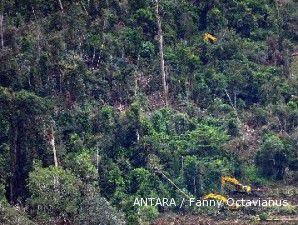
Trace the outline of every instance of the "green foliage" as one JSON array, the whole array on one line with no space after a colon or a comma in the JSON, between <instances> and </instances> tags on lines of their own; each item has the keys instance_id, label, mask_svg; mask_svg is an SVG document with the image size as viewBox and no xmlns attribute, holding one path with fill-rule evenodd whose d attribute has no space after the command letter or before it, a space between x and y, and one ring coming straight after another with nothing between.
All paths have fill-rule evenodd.
<instances>
[{"instance_id":1,"label":"green foliage","mask_svg":"<svg viewBox=\"0 0 298 225\"><path fill-rule=\"evenodd\" d=\"M245 165L244 167L243 165L242 177L246 179L246 183L247 182L251 184L254 184L258 186L265 185L267 183L266 180L261 175L260 171L258 167L254 165Z\"/></svg>"},{"instance_id":2,"label":"green foliage","mask_svg":"<svg viewBox=\"0 0 298 225\"><path fill-rule=\"evenodd\" d=\"M267 111L266 110L259 107L255 107L252 109L252 113L253 113L249 121L249 123L255 127L260 127L266 125L268 122L268 116L269 116Z\"/></svg>"},{"instance_id":3,"label":"green foliage","mask_svg":"<svg viewBox=\"0 0 298 225\"><path fill-rule=\"evenodd\" d=\"M227 124L228 134L235 137L235 136L239 135L239 127L237 119L233 118L232 118L228 120Z\"/></svg>"},{"instance_id":4,"label":"green foliage","mask_svg":"<svg viewBox=\"0 0 298 225\"><path fill-rule=\"evenodd\" d=\"M145 206L140 208L138 214L139 212L141 220L144 224L144 222L150 223L149 222L154 220L154 219L158 217L159 213L157 208L153 206Z\"/></svg>"},{"instance_id":5,"label":"green foliage","mask_svg":"<svg viewBox=\"0 0 298 225\"><path fill-rule=\"evenodd\" d=\"M132 18L133 18L135 24L141 27L143 31L146 35L153 35L153 34L156 30L155 17L153 11L149 8L141 8L135 12Z\"/></svg>"},{"instance_id":6,"label":"green foliage","mask_svg":"<svg viewBox=\"0 0 298 225\"><path fill-rule=\"evenodd\" d=\"M292 158L295 153L290 151L289 146L287 146L284 140L275 135L268 135L267 137L266 135L264 142L261 147L261 148L256 156L256 162L258 166L262 169L263 174L269 177L272 177L276 179L283 179L285 171L285 169L289 164L289 159Z\"/></svg>"},{"instance_id":7,"label":"green foliage","mask_svg":"<svg viewBox=\"0 0 298 225\"><path fill-rule=\"evenodd\" d=\"M221 176L225 176L230 174L234 174L236 169L236 164L232 161L227 158L208 158L201 160L200 165L202 169L201 168L201 172L203 175L203 189L204 193L213 192L217 192L217 194L220 190L221 185L221 181L220 180Z\"/></svg>"},{"instance_id":8,"label":"green foliage","mask_svg":"<svg viewBox=\"0 0 298 225\"><path fill-rule=\"evenodd\" d=\"M84 224L124 224L124 218L110 204L123 211L128 224L150 223L158 214L161 208L151 207L133 208L134 197L180 197L180 193L170 180L186 192L199 197L211 191L219 192L221 175L241 176L246 182L264 186L269 179L280 179L297 172L297 79L294 68L297 57L292 56L297 44L295 1L290 0L277 4L271 0L178 1L166 0L159 1L167 86L169 90L169 104L165 108L161 80L159 39L156 12L156 2L147 0L115 1L78 1L62 0L63 13L58 1L33 0L29 1L9 1L1 2L0 12L4 17L3 30L3 45L0 56L0 201L23 205L29 208L28 216L39 223L62 222ZM0 223L7 224L19 217L22 224L31 224L27 216L8 206L0 216ZM51 134L55 139L55 145L60 168L53 168ZM213 43L203 41L203 35L208 32L218 39ZM39 160L44 167L33 165L34 160ZM248 165L255 158L256 165ZM54 133L48 128L53 125Z\"/></svg>"},{"instance_id":9,"label":"green foliage","mask_svg":"<svg viewBox=\"0 0 298 225\"><path fill-rule=\"evenodd\" d=\"M74 173L80 176L80 179L86 183L96 183L98 176L98 172L94 164L93 158L90 152L85 150L75 156L73 164L71 166L73 169Z\"/></svg>"},{"instance_id":10,"label":"green foliage","mask_svg":"<svg viewBox=\"0 0 298 225\"><path fill-rule=\"evenodd\" d=\"M111 189L104 191L111 195L115 194L122 195L125 189L125 183L122 172L118 166L116 166L118 165L114 163L110 165L108 174L107 175L107 179L108 185L110 188ZM108 191L110 192L107 192Z\"/></svg>"},{"instance_id":11,"label":"green foliage","mask_svg":"<svg viewBox=\"0 0 298 225\"><path fill-rule=\"evenodd\" d=\"M266 221L268 218L268 213L266 212L264 212L260 214L259 217L261 221Z\"/></svg>"},{"instance_id":12,"label":"green foliage","mask_svg":"<svg viewBox=\"0 0 298 225\"><path fill-rule=\"evenodd\" d=\"M3 205L1 205L0 208L0 222L1 224L10 225L17 225L21 223L23 225L35 225L37 224L32 221L31 221L25 213L20 211L19 209L8 206L3 207Z\"/></svg>"},{"instance_id":13,"label":"green foliage","mask_svg":"<svg viewBox=\"0 0 298 225\"><path fill-rule=\"evenodd\" d=\"M111 225L116 224L122 225L126 224L121 213L117 212L117 210L113 208L107 200L99 195L97 190L91 187L89 187L89 191L80 204L80 209L79 209L77 222L80 224L85 225L97 225L102 223L107 225Z\"/></svg>"},{"instance_id":14,"label":"green foliage","mask_svg":"<svg viewBox=\"0 0 298 225\"><path fill-rule=\"evenodd\" d=\"M61 168L52 167L44 168L36 166L35 170L30 173L29 178L28 186L31 196L29 203L33 208L40 219L45 221L50 220L57 220L64 219L68 220L72 218L77 212L78 208L78 204L80 197L80 191L81 183L69 170L65 170Z\"/></svg>"},{"instance_id":15,"label":"green foliage","mask_svg":"<svg viewBox=\"0 0 298 225\"><path fill-rule=\"evenodd\" d=\"M189 144L189 149L190 153L194 152L194 153L205 156L210 155L218 154L222 154L223 152L223 145L227 142L228 138L227 134L221 129L223 128L208 125L204 124L200 124L195 130L188 133L186 137Z\"/></svg>"},{"instance_id":16,"label":"green foliage","mask_svg":"<svg viewBox=\"0 0 298 225\"><path fill-rule=\"evenodd\" d=\"M5 187L1 182L0 185L0 207L4 207L2 206L8 202L6 202L5 193Z\"/></svg>"},{"instance_id":17,"label":"green foliage","mask_svg":"<svg viewBox=\"0 0 298 225\"><path fill-rule=\"evenodd\" d=\"M151 192L154 188L154 184L152 181L152 177L151 173L147 170L143 168L137 168L132 171L130 176L131 184L131 192L141 196L145 196Z\"/></svg>"},{"instance_id":18,"label":"green foliage","mask_svg":"<svg viewBox=\"0 0 298 225\"><path fill-rule=\"evenodd\" d=\"M195 156L187 156L186 158L185 156L183 171L183 177L188 190L195 195L201 195L203 190L202 189L202 184L203 180L201 174L199 162Z\"/></svg>"}]
</instances>

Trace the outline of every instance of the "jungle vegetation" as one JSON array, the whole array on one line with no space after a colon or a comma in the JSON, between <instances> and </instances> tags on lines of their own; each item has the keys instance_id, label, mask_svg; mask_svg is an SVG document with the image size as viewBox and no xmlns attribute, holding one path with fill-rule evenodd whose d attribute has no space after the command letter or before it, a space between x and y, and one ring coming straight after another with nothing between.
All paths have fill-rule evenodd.
<instances>
[{"instance_id":1,"label":"jungle vegetation","mask_svg":"<svg viewBox=\"0 0 298 225\"><path fill-rule=\"evenodd\" d=\"M163 209L156 207L135 208L133 204L136 197L151 197L182 198L181 191L198 198L207 193L219 191L221 176L234 176L258 187L270 183L297 184L298 144L297 15L297 0L131 0L7 0L0 3L0 204L0 224L11 225L41 224L136 225L149 222L164 211L178 212L178 208ZM204 39L206 33L216 37L215 42Z\"/></svg>"}]
</instances>

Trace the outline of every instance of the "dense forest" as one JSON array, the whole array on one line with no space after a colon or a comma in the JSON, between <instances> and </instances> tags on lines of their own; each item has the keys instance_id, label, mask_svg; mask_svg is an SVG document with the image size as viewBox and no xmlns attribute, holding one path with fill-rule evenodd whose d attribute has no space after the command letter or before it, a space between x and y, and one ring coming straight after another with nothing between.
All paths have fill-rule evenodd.
<instances>
[{"instance_id":1,"label":"dense forest","mask_svg":"<svg viewBox=\"0 0 298 225\"><path fill-rule=\"evenodd\" d=\"M135 198L159 197L181 199L184 195L199 198L209 193L222 193L221 176L235 177L254 188L277 188L296 189L289 198L297 200L298 168L298 47L298 0L46 0L5 0L0 3L0 225L56 225L60 224L79 225L136 225L149 224L166 214L226 215L228 210L218 211L174 207L146 206L134 206ZM298 209L294 204L282 211L289 215L297 215ZM234 212L239 218L241 212Z\"/></svg>"}]
</instances>

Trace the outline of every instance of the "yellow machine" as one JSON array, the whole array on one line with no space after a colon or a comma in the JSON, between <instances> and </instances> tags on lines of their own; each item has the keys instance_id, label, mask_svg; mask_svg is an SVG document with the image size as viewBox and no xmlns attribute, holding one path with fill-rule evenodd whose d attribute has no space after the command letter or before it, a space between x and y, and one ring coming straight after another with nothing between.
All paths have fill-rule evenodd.
<instances>
[{"instance_id":1,"label":"yellow machine","mask_svg":"<svg viewBox=\"0 0 298 225\"><path fill-rule=\"evenodd\" d=\"M207 34L206 32L203 36L204 41L207 41L211 43L214 43L218 40L217 37L216 37L213 35L207 32Z\"/></svg>"},{"instance_id":2,"label":"yellow machine","mask_svg":"<svg viewBox=\"0 0 298 225\"><path fill-rule=\"evenodd\" d=\"M224 176L221 178L221 182L222 186L226 184L226 183L230 184L234 186L237 192L242 193L246 193L248 194L252 192L250 191L252 191L250 186L241 184L236 178L225 176Z\"/></svg>"},{"instance_id":3,"label":"yellow machine","mask_svg":"<svg viewBox=\"0 0 298 225\"><path fill-rule=\"evenodd\" d=\"M236 204L230 205L228 205L228 199L225 197L221 195L217 194L215 194L211 193L203 197L204 200L208 200L211 199L223 202L230 210L236 210L240 208L240 206Z\"/></svg>"},{"instance_id":4,"label":"yellow machine","mask_svg":"<svg viewBox=\"0 0 298 225\"><path fill-rule=\"evenodd\" d=\"M250 186L247 186L240 183L237 179L233 177L232 177L225 176L221 177L221 185L223 186L226 184L232 185L236 190L237 192L242 193L248 194L252 191ZM231 210L237 210L241 208L242 207L238 204L233 202L229 202L229 199L223 195L211 193L209 194L204 196L203 199L206 200L211 199L223 202L225 206L226 206Z\"/></svg>"},{"instance_id":5,"label":"yellow machine","mask_svg":"<svg viewBox=\"0 0 298 225\"><path fill-rule=\"evenodd\" d=\"M221 195L217 194L215 194L211 193L207 195L202 198L208 200L208 199L212 199L224 202L225 203L227 203L228 199L225 197Z\"/></svg>"}]
</instances>

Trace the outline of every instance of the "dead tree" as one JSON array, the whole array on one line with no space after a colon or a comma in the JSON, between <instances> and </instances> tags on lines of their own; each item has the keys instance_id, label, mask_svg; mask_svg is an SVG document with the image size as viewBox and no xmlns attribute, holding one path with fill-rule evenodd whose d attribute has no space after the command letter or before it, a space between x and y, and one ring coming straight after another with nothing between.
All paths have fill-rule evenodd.
<instances>
[{"instance_id":1,"label":"dead tree","mask_svg":"<svg viewBox=\"0 0 298 225\"><path fill-rule=\"evenodd\" d=\"M166 106L168 105L168 89L166 73L165 68L164 54L163 43L163 33L162 29L161 18L159 12L159 0L155 0L155 13L157 22L158 32L159 51L160 63L160 73L161 73L163 89L164 99Z\"/></svg>"},{"instance_id":2,"label":"dead tree","mask_svg":"<svg viewBox=\"0 0 298 225\"><path fill-rule=\"evenodd\" d=\"M63 5L61 0L58 0L61 11L64 12L64 10Z\"/></svg>"},{"instance_id":3,"label":"dead tree","mask_svg":"<svg viewBox=\"0 0 298 225\"><path fill-rule=\"evenodd\" d=\"M4 34L3 27L4 16L1 12L0 17L0 32L1 46L2 50L4 47L4 36L3 32Z\"/></svg>"},{"instance_id":4,"label":"dead tree","mask_svg":"<svg viewBox=\"0 0 298 225\"><path fill-rule=\"evenodd\" d=\"M48 133L48 141L50 146L51 146L53 154L54 164L55 167L58 167L58 164L57 153L55 141L54 130L54 125L52 124Z\"/></svg>"}]
</instances>

